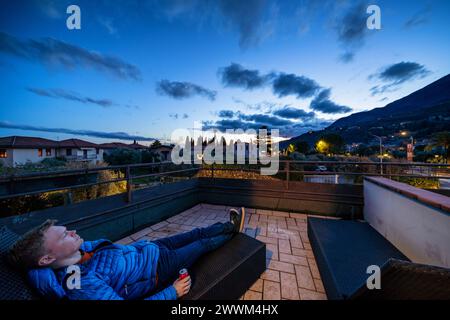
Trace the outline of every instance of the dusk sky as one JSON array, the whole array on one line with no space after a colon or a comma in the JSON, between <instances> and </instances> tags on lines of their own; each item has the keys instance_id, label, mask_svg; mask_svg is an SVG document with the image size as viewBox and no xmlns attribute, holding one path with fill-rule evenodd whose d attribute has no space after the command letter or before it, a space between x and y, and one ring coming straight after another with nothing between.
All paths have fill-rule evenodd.
<instances>
[{"instance_id":1,"label":"dusk sky","mask_svg":"<svg viewBox=\"0 0 450 320\"><path fill-rule=\"evenodd\" d=\"M283 136L289 137L327 126L334 120L352 113L384 106L450 73L450 1L352 1L188 0L180 1L97 0L81 1L73 0L2 1L0 5L0 136L19 135L63 139L75 137L95 142L128 141L135 139L147 145L152 138L167 139L176 128L192 128L195 121L219 130L238 128L257 128L262 125L280 129ZM376 3L381 9L381 30L369 30L366 26L366 7ZM66 8L73 3L81 8L81 30L69 30L66 26Z\"/></svg>"}]
</instances>

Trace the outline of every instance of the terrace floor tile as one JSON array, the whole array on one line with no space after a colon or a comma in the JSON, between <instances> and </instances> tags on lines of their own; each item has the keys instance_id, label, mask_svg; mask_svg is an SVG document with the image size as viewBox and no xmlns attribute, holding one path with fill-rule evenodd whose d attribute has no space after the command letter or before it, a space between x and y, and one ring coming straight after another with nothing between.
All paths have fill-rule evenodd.
<instances>
[{"instance_id":1,"label":"terrace floor tile","mask_svg":"<svg viewBox=\"0 0 450 320\"><path fill-rule=\"evenodd\" d=\"M324 288L307 235L307 226L306 222L309 215L302 213L274 211L250 208L246 208L246 222L244 232L248 235L266 243L266 250L267 268L257 281L253 284L241 298L245 300L285 300L319 300L326 299ZM166 220L137 232L116 242L122 244L129 244L135 241L144 240L150 241L180 233L189 231L197 227L203 227L218 222L224 222L229 221L228 210L232 207L227 206L204 204L199 204Z\"/></svg>"}]
</instances>

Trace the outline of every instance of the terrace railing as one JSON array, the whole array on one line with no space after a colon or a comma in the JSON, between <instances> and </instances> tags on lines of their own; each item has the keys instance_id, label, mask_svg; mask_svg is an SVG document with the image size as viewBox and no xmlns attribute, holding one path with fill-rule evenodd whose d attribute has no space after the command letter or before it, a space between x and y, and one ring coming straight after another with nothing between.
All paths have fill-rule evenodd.
<instances>
[{"instance_id":1,"label":"terrace railing","mask_svg":"<svg viewBox=\"0 0 450 320\"><path fill-rule=\"evenodd\" d=\"M89 160L93 160L97 159L97 155L95 154L89 154L87 155L76 155L64 156L64 158L70 161L78 161Z\"/></svg>"},{"instance_id":2,"label":"terrace railing","mask_svg":"<svg viewBox=\"0 0 450 320\"><path fill-rule=\"evenodd\" d=\"M171 162L165 162L111 166L20 175L12 175L0 177L0 202L17 198L55 192L65 192L70 194L73 190L114 183L126 182L126 201L131 202L133 198L133 190L151 183L156 184L164 183L164 179L171 176L177 179L189 179L196 176L215 178L227 178L230 173L234 174L234 178L248 179L247 173L252 173L251 179L277 179L283 181L287 190L291 181L308 181L311 176L318 177L324 176L323 182L338 181L337 177L344 178L341 183L362 184L364 176L381 176L397 180L406 179L421 179L425 180L450 179L450 164L411 163L399 162L386 162L382 164L373 162L318 161L308 161L278 160L279 170L275 176L260 176L261 165L215 164L211 165L201 164L191 164L175 165ZM64 184L52 187L30 189L26 188L27 192L21 192L22 186L44 179L62 179L69 176L78 176L84 183L79 182L69 185ZM89 176L103 171L115 172L116 177L112 179L97 179L93 182L89 182ZM315 179L315 183L321 179Z\"/></svg>"}]
</instances>

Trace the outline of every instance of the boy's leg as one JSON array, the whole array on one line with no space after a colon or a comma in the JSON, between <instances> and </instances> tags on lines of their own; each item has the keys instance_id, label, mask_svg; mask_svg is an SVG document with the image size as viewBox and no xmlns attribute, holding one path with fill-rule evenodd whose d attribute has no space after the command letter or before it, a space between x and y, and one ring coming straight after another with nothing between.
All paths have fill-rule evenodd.
<instances>
[{"instance_id":1,"label":"boy's leg","mask_svg":"<svg viewBox=\"0 0 450 320\"><path fill-rule=\"evenodd\" d=\"M204 228L197 228L185 233L179 234L170 237L159 239L152 242L158 243L163 245L169 249L173 250L178 248L183 247L195 241L202 239L209 238L217 236L224 234L232 234L234 226L231 222L223 223L218 222L208 227Z\"/></svg>"},{"instance_id":2,"label":"boy's leg","mask_svg":"<svg viewBox=\"0 0 450 320\"><path fill-rule=\"evenodd\" d=\"M165 287L175 280L180 269L185 268L189 269L200 256L210 251L212 251L218 248L232 238L233 234L228 232L227 234L223 234L213 237L200 239L180 248L173 250L161 250L157 269L158 276L160 280L159 286Z\"/></svg>"}]
</instances>

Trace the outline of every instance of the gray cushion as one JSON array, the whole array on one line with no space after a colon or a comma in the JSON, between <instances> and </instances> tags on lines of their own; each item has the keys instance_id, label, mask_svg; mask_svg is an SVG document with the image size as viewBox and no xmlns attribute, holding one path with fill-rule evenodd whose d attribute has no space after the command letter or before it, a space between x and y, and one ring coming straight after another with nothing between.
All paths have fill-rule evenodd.
<instances>
[{"instance_id":1,"label":"gray cushion","mask_svg":"<svg viewBox=\"0 0 450 320\"><path fill-rule=\"evenodd\" d=\"M11 246L19 237L18 235L11 231L5 226L0 229L0 300L32 300L37 299L37 295L31 290L27 284L25 277L19 272L10 267L5 258L5 254Z\"/></svg>"},{"instance_id":2,"label":"gray cushion","mask_svg":"<svg viewBox=\"0 0 450 320\"><path fill-rule=\"evenodd\" d=\"M308 218L308 233L312 248L314 253L327 295L329 299L349 299L366 281L369 276L366 272L368 266L373 265L382 266L391 258L408 261L410 260L398 250L387 240L366 222L346 220L336 220L316 218Z\"/></svg>"},{"instance_id":3,"label":"gray cushion","mask_svg":"<svg viewBox=\"0 0 450 320\"><path fill-rule=\"evenodd\" d=\"M185 300L226 300L239 299L258 279L266 267L266 247L264 243L248 236L242 233L239 233L221 247L202 256L192 267L189 271L192 278L193 284L189 293L181 299Z\"/></svg>"}]
</instances>

